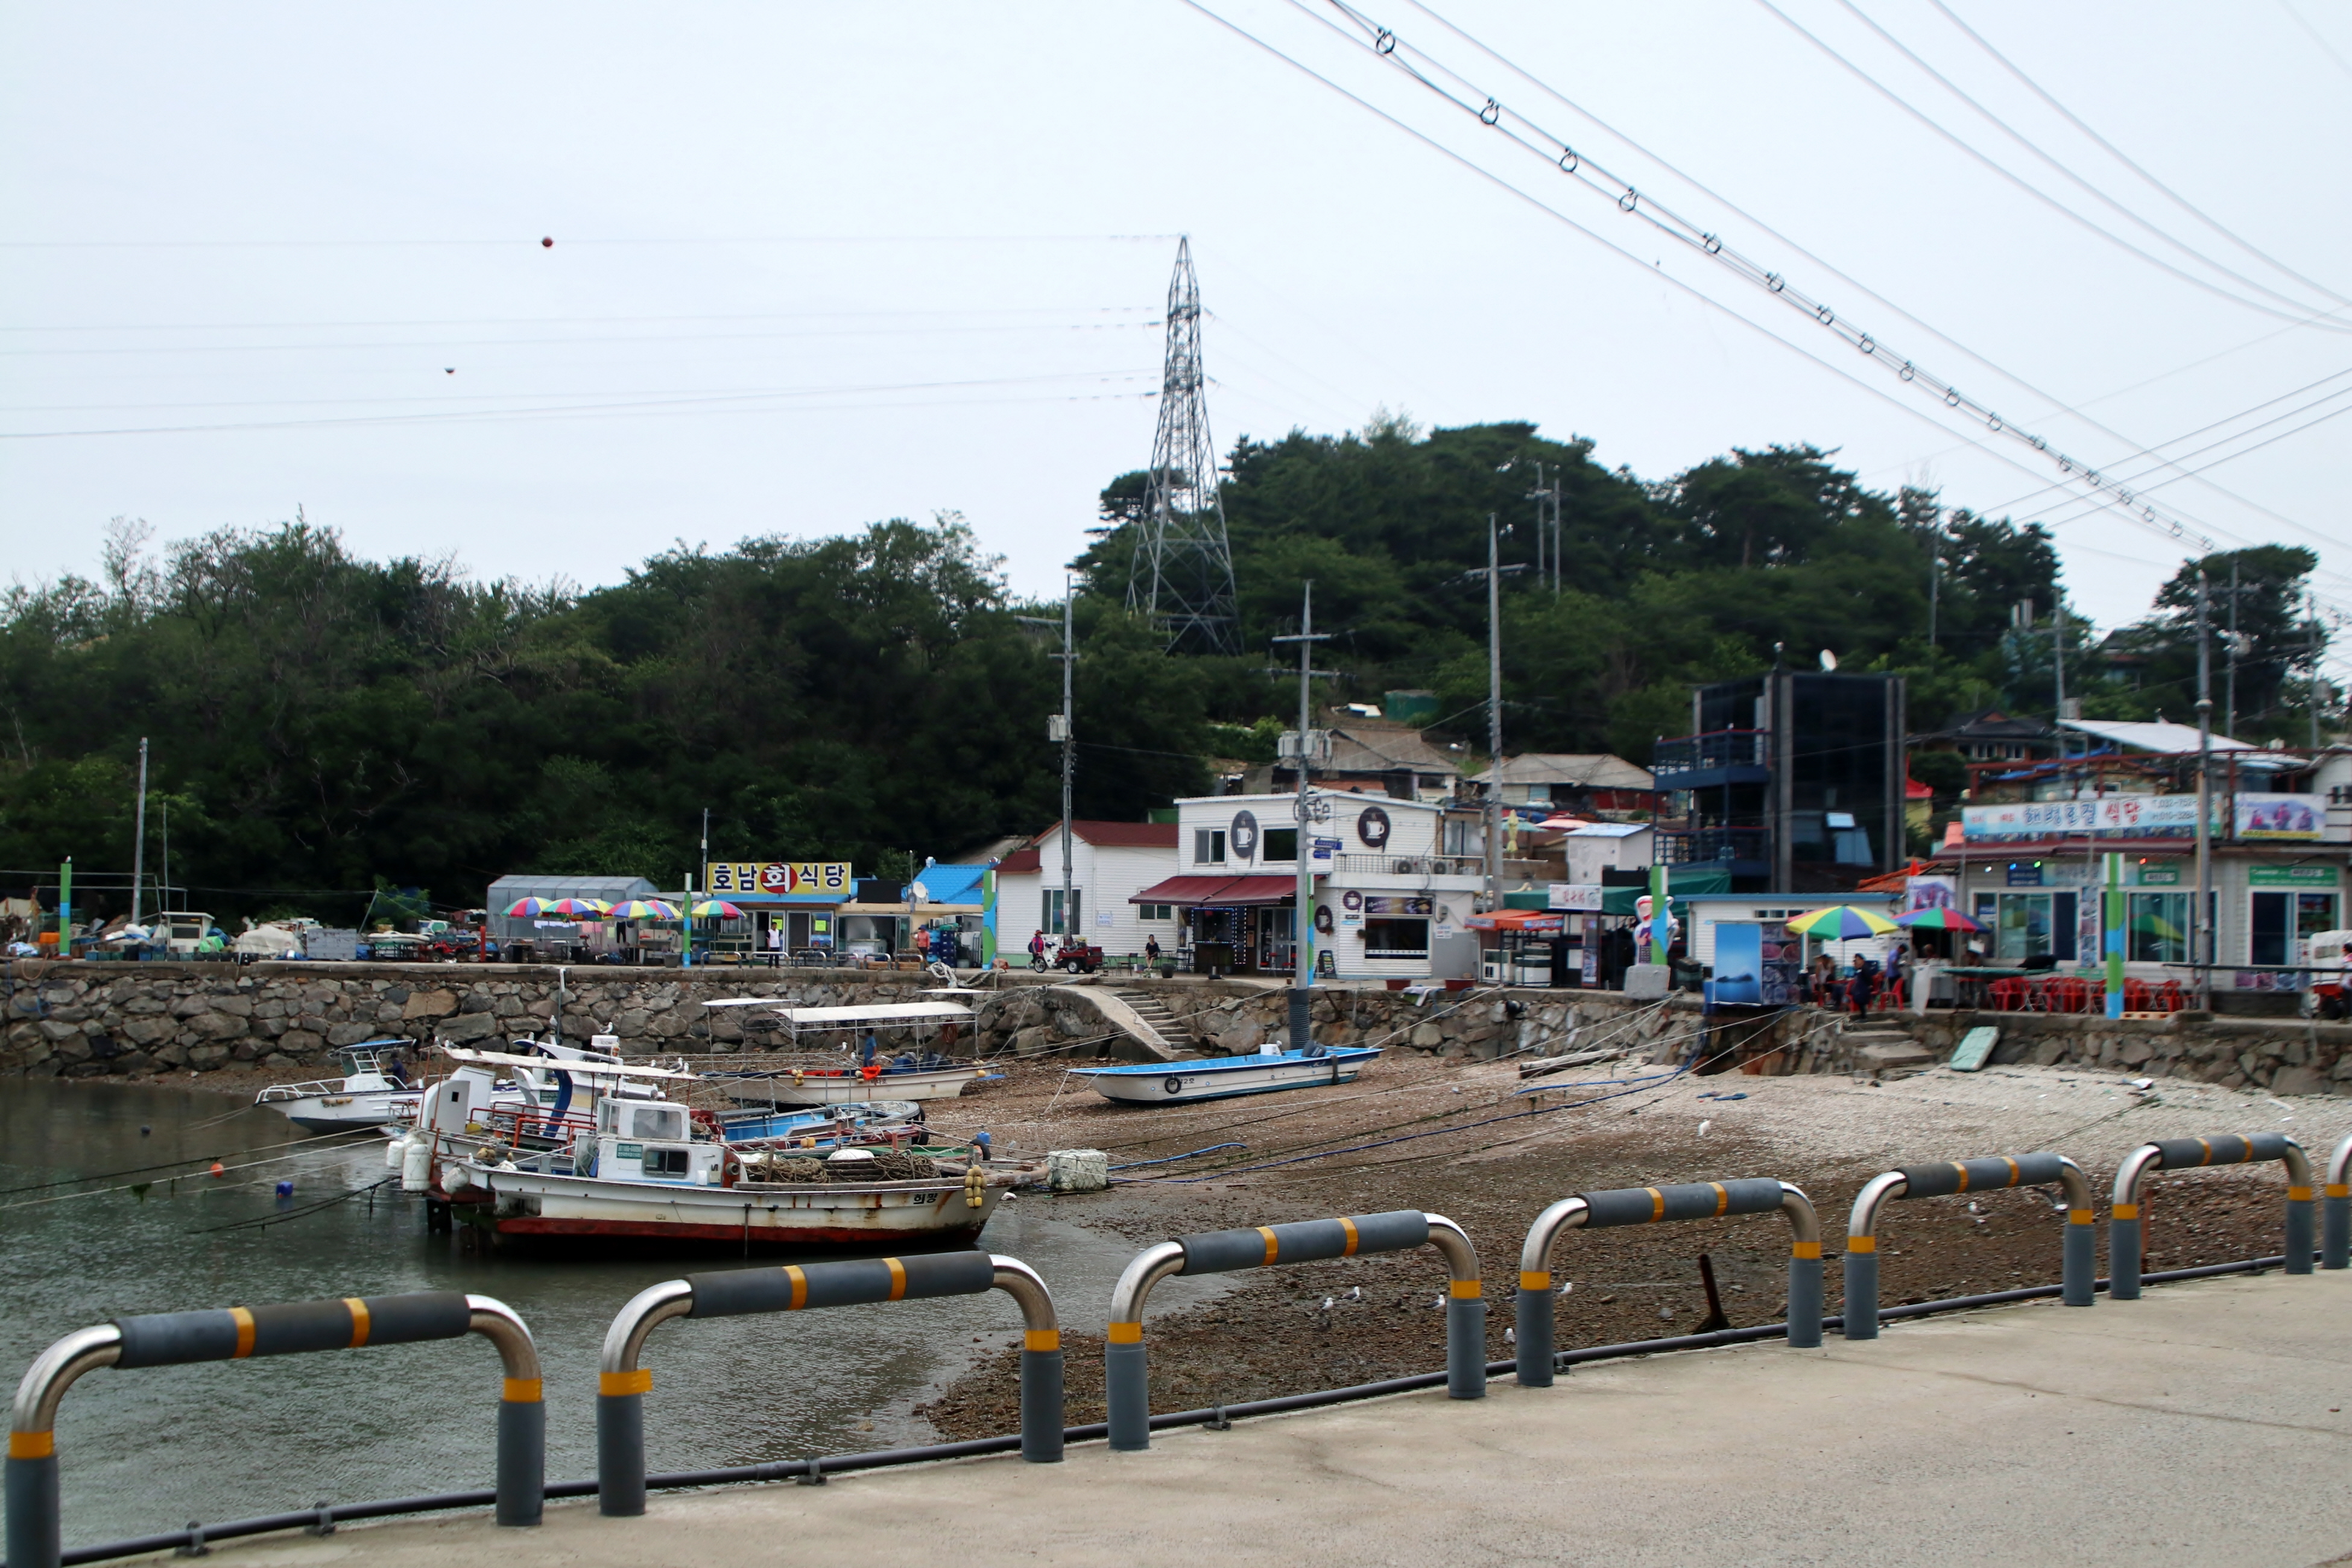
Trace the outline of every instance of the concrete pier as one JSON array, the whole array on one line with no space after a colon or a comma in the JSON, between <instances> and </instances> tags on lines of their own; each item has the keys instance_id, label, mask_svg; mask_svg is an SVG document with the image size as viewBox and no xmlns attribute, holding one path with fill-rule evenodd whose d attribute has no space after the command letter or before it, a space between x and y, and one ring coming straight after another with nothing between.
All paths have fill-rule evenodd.
<instances>
[{"instance_id":1,"label":"concrete pier","mask_svg":"<svg viewBox=\"0 0 2352 1568\"><path fill-rule=\"evenodd\" d=\"M1158 1436L1149 1452L1113 1455L1100 1442L1073 1447L1059 1467L995 1458L835 1478L821 1489L787 1485L656 1497L642 1519L600 1519L592 1501L552 1505L538 1531L497 1530L485 1515L346 1526L333 1538L275 1537L216 1547L222 1568L280 1568L348 1562L372 1568L445 1568L451 1561L606 1568L780 1562L1103 1564L1103 1568L1209 1562L1363 1565L1528 1561L1664 1565L1766 1564L2321 1563L2352 1552L2352 1273L2211 1280L2155 1289L2143 1300L2071 1310L2045 1303L1891 1325L1881 1340L1801 1352L1772 1343L1581 1367L1547 1391L1497 1381L1484 1402L1449 1402L1442 1391Z\"/></svg>"}]
</instances>

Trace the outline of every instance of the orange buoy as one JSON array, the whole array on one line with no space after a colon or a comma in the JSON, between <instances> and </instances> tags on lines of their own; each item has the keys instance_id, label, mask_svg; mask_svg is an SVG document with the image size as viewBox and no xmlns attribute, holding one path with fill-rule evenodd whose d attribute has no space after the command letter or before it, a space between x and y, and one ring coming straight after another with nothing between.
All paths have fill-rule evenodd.
<instances>
[{"instance_id":1,"label":"orange buoy","mask_svg":"<svg viewBox=\"0 0 2352 1568\"><path fill-rule=\"evenodd\" d=\"M226 1175L226 1168L220 1161L216 1160L209 1166L209 1173L217 1179Z\"/></svg>"}]
</instances>

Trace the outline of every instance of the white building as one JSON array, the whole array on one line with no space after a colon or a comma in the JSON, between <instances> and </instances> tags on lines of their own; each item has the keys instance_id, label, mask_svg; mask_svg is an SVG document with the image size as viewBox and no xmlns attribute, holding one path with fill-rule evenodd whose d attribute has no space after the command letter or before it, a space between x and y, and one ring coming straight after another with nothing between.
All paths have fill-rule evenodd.
<instances>
[{"instance_id":1,"label":"white building","mask_svg":"<svg viewBox=\"0 0 2352 1568\"><path fill-rule=\"evenodd\" d=\"M1174 910L1133 902L1135 893L1177 871L1178 828L1174 824L1080 821L1072 822L1071 859L1072 921L1064 919L1061 828L1057 822L1001 861L996 871L996 936L998 954L1016 966L1025 963L1032 936L1043 930L1051 947L1066 929L1110 954L1140 954L1147 938L1156 934L1162 948L1172 952L1178 943Z\"/></svg>"},{"instance_id":2,"label":"white building","mask_svg":"<svg viewBox=\"0 0 2352 1568\"><path fill-rule=\"evenodd\" d=\"M1591 823L1563 832L1561 845L1568 883L1590 885L1602 883L1601 870L1628 870L1648 867L1652 861L1653 830L1648 824Z\"/></svg>"},{"instance_id":3,"label":"white building","mask_svg":"<svg viewBox=\"0 0 2352 1568\"><path fill-rule=\"evenodd\" d=\"M1315 816L1306 847L1314 868L1318 974L1343 978L1467 976L1475 969L1477 941L1464 924L1483 882L1476 859L1441 854L1438 841L1444 805L1367 793L1316 790L1308 797ZM1248 973L1292 973L1299 838L1295 795L1275 794L1180 800L1175 874L1132 895L1140 908L1173 911L1180 934L1177 955L1191 970Z\"/></svg>"}]
</instances>

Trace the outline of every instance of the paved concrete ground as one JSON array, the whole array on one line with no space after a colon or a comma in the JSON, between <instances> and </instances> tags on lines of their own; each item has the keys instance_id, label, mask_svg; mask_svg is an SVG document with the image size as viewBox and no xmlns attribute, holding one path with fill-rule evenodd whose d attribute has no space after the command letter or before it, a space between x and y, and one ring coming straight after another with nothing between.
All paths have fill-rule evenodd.
<instances>
[{"instance_id":1,"label":"paved concrete ground","mask_svg":"<svg viewBox=\"0 0 2352 1568\"><path fill-rule=\"evenodd\" d=\"M627 1568L765 1563L1133 1565L1212 1562L1344 1565L1557 1562L1621 1564L2307 1564L2352 1559L2352 1273L2208 1281L2154 1289L2141 1302L2016 1308L1890 1327L1880 1342L1801 1352L1771 1344L1586 1366L1549 1392L1498 1382L1480 1403L1421 1394L1160 1437L1150 1453L1118 1456L1087 1444L1056 1468L992 1458L836 1479L822 1489L782 1486L656 1498L642 1520L606 1521L588 1503L554 1506L538 1531L499 1531L480 1517L348 1527L329 1541L289 1536L217 1548L220 1568L292 1568L346 1562L367 1568L447 1568L452 1563Z\"/></svg>"}]
</instances>

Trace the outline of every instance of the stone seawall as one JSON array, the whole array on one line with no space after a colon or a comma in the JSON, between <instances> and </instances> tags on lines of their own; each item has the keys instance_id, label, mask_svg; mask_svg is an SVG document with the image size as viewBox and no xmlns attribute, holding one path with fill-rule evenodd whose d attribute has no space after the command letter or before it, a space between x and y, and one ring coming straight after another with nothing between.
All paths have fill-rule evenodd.
<instances>
[{"instance_id":1,"label":"stone seawall","mask_svg":"<svg viewBox=\"0 0 2352 1568\"><path fill-rule=\"evenodd\" d=\"M2112 1070L2208 1082L2226 1089L2263 1088L2276 1094L2352 1094L2352 1025L2184 1014L2164 1020L2109 1020L2101 1016L1974 1012L1931 1012L1922 1020L1905 1014L1916 1039L1941 1061L1972 1026L1991 1026L2002 1031L1991 1061Z\"/></svg>"}]
</instances>

